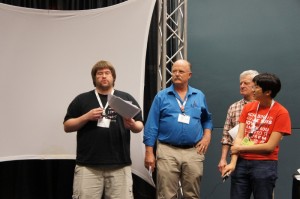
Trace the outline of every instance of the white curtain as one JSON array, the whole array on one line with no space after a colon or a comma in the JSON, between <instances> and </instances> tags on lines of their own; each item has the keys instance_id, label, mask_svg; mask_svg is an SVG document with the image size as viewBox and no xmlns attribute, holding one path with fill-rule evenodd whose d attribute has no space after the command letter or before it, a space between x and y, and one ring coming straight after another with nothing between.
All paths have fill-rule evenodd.
<instances>
[{"instance_id":1,"label":"white curtain","mask_svg":"<svg viewBox=\"0 0 300 199\"><path fill-rule=\"evenodd\" d=\"M76 95L94 89L90 72L92 67L98 60L108 60L116 67L117 75L115 88L132 94L143 108L143 97L145 58L148 33L155 0L130 0L110 7L89 10L69 11L44 10L24 8L0 4L0 91L1 95L0 106L0 161L32 159L74 159L76 147L76 133L63 133L63 119L69 104ZM132 134L132 142L131 146L133 165L133 172L151 184L151 179L143 165L144 153L144 146L142 142L142 133L138 134Z\"/></svg>"}]
</instances>

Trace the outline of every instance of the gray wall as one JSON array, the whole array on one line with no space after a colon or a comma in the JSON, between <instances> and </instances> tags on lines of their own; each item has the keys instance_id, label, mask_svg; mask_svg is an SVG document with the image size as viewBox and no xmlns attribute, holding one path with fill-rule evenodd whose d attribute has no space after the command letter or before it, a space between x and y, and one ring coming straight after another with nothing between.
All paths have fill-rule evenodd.
<instances>
[{"instance_id":1,"label":"gray wall","mask_svg":"<svg viewBox=\"0 0 300 199\"><path fill-rule=\"evenodd\" d=\"M281 143L281 148L279 158L279 178L277 182L275 193L276 198L291 198L292 192L292 175L300 166L299 146L300 142L299 128L300 92L298 75L300 74L300 0L295 0L217 0L188 0L188 60L193 64L193 77L189 83L205 92L210 110L213 114L215 127L211 143L205 164L205 173L202 186L202 199L229 198L229 181L220 185L220 174L217 168L221 152L220 140L228 106L241 98L239 94L239 74L245 69L254 69L260 72L269 72L277 74L282 82L282 89L276 99L289 110L292 120L292 136L285 137Z\"/></svg>"}]
</instances>

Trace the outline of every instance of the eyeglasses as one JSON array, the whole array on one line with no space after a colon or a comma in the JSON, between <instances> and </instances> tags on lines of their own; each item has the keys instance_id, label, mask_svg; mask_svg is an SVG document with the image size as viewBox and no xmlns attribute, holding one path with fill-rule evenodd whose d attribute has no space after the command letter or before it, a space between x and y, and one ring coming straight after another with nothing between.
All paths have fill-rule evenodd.
<instances>
[{"instance_id":1,"label":"eyeglasses","mask_svg":"<svg viewBox=\"0 0 300 199\"><path fill-rule=\"evenodd\" d=\"M106 76L108 76L112 74L111 71L99 71L101 72L97 72L96 75L101 76L101 77L105 75Z\"/></svg>"},{"instance_id":2,"label":"eyeglasses","mask_svg":"<svg viewBox=\"0 0 300 199\"><path fill-rule=\"evenodd\" d=\"M257 86L259 85L254 85L253 87L252 85L252 90L260 89L262 87Z\"/></svg>"},{"instance_id":3,"label":"eyeglasses","mask_svg":"<svg viewBox=\"0 0 300 199\"><path fill-rule=\"evenodd\" d=\"M186 73L192 73L189 71L172 71L172 75L178 75L176 74L182 75Z\"/></svg>"}]
</instances>

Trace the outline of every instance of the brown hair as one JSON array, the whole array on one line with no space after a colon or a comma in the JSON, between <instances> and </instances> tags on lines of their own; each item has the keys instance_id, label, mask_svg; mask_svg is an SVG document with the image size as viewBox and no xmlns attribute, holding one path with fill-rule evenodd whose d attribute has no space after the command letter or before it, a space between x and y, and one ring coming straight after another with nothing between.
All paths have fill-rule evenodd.
<instances>
[{"instance_id":1,"label":"brown hair","mask_svg":"<svg viewBox=\"0 0 300 199\"><path fill-rule=\"evenodd\" d=\"M93 67L91 71L92 81L93 79L93 85L96 86L96 74L98 70L107 69L109 69L111 71L113 78L113 87L116 79L116 73L113 65L109 62L104 60L101 60L97 62Z\"/></svg>"}]
</instances>

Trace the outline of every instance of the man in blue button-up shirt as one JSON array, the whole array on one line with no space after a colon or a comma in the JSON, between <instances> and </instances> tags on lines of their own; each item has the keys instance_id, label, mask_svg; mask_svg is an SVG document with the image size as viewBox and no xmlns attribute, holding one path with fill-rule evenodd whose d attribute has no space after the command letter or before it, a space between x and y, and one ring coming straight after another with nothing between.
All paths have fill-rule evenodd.
<instances>
[{"instance_id":1,"label":"man in blue button-up shirt","mask_svg":"<svg viewBox=\"0 0 300 199\"><path fill-rule=\"evenodd\" d=\"M213 128L211 114L208 110L205 95L199 90L189 86L188 81L192 77L191 64L185 60L177 60L172 67L172 80L173 84L169 87L159 92L156 96L152 104L144 130L144 144L146 145L145 164L146 168L153 171L157 166L157 198L175 198L180 188L184 198L200 198L200 183L203 172L203 166L204 156L211 139L211 132ZM157 142L156 159L153 150Z\"/></svg>"}]
</instances>

